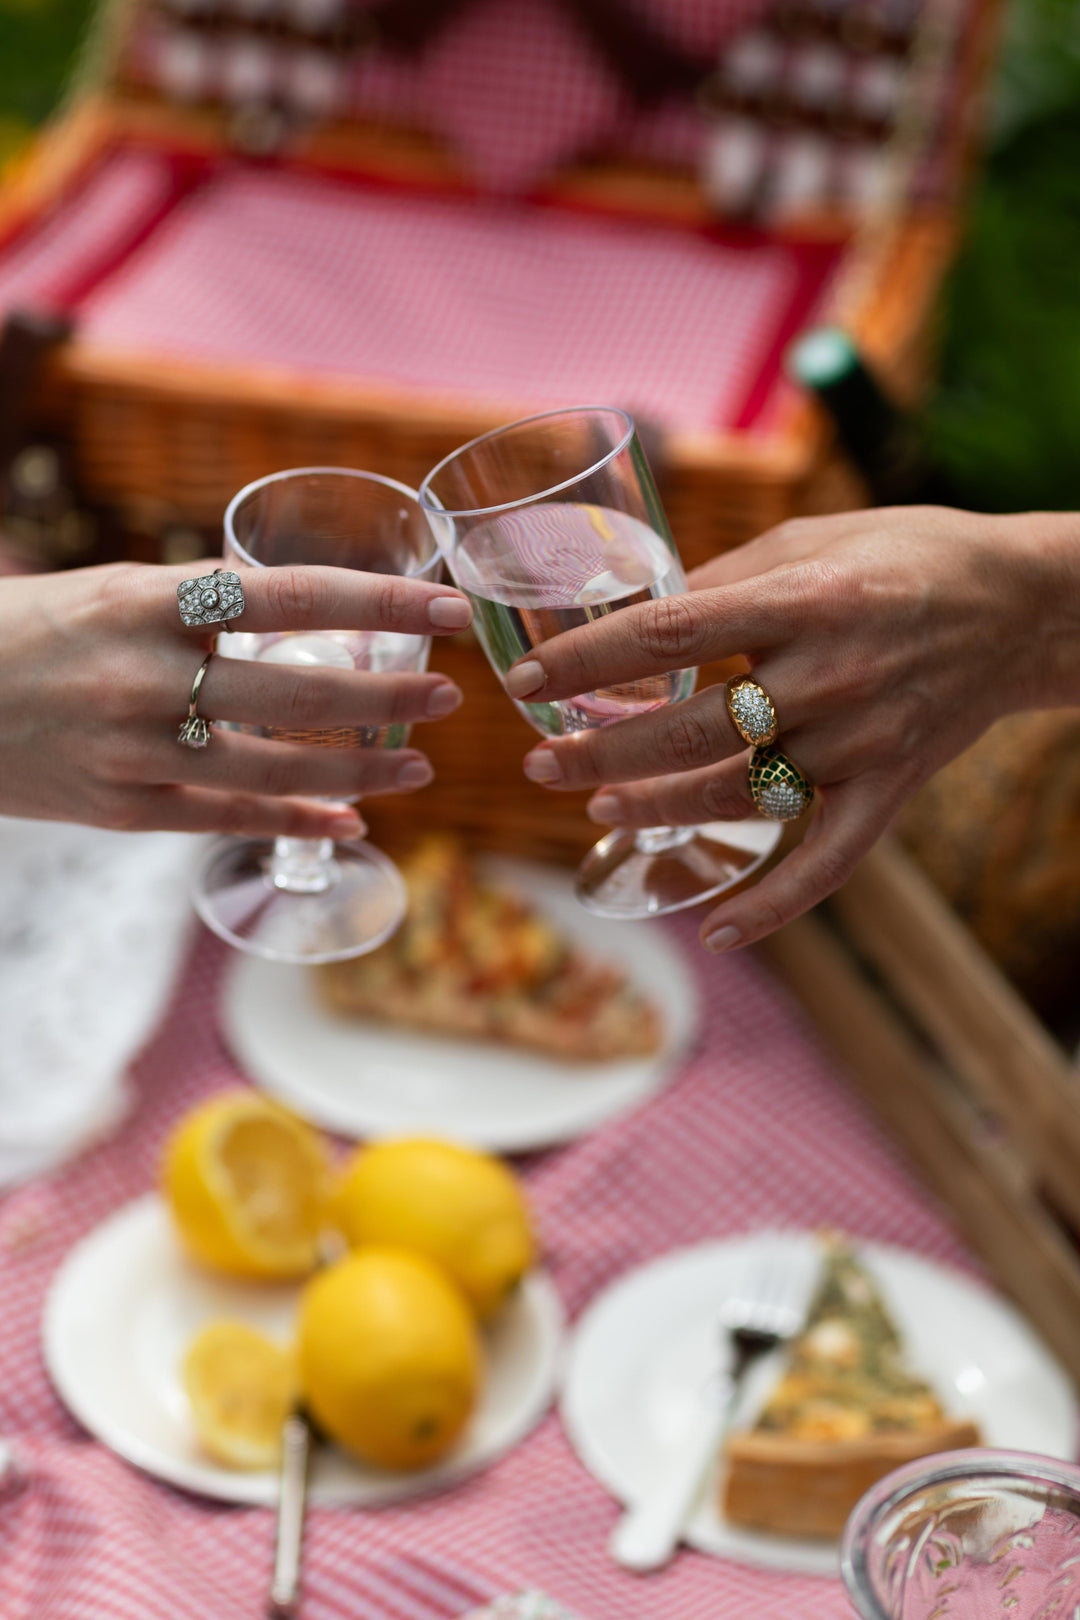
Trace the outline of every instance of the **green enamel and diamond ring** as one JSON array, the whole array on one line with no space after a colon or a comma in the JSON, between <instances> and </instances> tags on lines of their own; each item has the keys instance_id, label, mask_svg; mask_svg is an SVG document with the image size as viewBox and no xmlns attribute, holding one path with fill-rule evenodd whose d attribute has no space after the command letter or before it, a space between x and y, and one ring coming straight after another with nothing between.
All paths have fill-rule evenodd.
<instances>
[{"instance_id":1,"label":"green enamel and diamond ring","mask_svg":"<svg viewBox=\"0 0 1080 1620\"><path fill-rule=\"evenodd\" d=\"M797 820L811 803L814 788L786 755L771 746L754 747L748 770L749 787L759 814L767 818L784 821Z\"/></svg>"}]
</instances>

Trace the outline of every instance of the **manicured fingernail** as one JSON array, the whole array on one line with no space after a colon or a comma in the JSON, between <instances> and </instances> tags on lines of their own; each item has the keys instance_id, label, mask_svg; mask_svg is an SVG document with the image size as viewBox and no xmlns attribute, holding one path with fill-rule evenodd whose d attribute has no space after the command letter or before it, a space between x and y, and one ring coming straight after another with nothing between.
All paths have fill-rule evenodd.
<instances>
[{"instance_id":1,"label":"manicured fingernail","mask_svg":"<svg viewBox=\"0 0 1080 1620\"><path fill-rule=\"evenodd\" d=\"M365 824L359 816L350 811L333 817L329 823L329 835L334 838L343 839L361 836L367 830Z\"/></svg>"},{"instance_id":2,"label":"manicured fingernail","mask_svg":"<svg viewBox=\"0 0 1080 1620\"><path fill-rule=\"evenodd\" d=\"M430 764L424 760L413 760L403 765L398 772L397 781L398 787L404 790L418 789L428 785L433 779L434 772Z\"/></svg>"},{"instance_id":3,"label":"manicured fingernail","mask_svg":"<svg viewBox=\"0 0 1080 1620\"><path fill-rule=\"evenodd\" d=\"M546 675L542 664L535 660L529 660L509 670L504 679L505 689L512 698L522 698L541 689L546 681Z\"/></svg>"},{"instance_id":4,"label":"manicured fingernail","mask_svg":"<svg viewBox=\"0 0 1080 1620\"><path fill-rule=\"evenodd\" d=\"M587 811L589 818L598 823L608 825L615 825L620 821L622 814L621 802L616 794L609 793L597 794L588 804Z\"/></svg>"},{"instance_id":5,"label":"manicured fingernail","mask_svg":"<svg viewBox=\"0 0 1080 1620\"><path fill-rule=\"evenodd\" d=\"M448 682L435 688L428 698L426 712L427 718L436 719L447 716L459 707L463 699L463 693L456 687Z\"/></svg>"},{"instance_id":6,"label":"manicured fingernail","mask_svg":"<svg viewBox=\"0 0 1080 1620\"><path fill-rule=\"evenodd\" d=\"M705 936L704 941L705 946L710 952L719 953L727 950L738 944L742 937L740 930L733 925L726 925Z\"/></svg>"},{"instance_id":7,"label":"manicured fingernail","mask_svg":"<svg viewBox=\"0 0 1080 1620\"><path fill-rule=\"evenodd\" d=\"M524 773L531 780L538 783L550 784L559 781L562 776L562 770L558 760L550 750L540 749L526 757L524 764Z\"/></svg>"},{"instance_id":8,"label":"manicured fingernail","mask_svg":"<svg viewBox=\"0 0 1080 1620\"><path fill-rule=\"evenodd\" d=\"M434 627L442 629L463 630L470 625L472 618L472 610L468 601L461 597L445 596L436 598L429 604L428 613L429 621Z\"/></svg>"}]
</instances>

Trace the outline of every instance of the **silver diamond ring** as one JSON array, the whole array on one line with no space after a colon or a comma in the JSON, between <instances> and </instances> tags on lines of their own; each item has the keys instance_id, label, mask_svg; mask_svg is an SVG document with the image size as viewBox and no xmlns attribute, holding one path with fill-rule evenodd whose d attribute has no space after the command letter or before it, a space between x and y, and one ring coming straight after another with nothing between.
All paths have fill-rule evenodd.
<instances>
[{"instance_id":1,"label":"silver diamond ring","mask_svg":"<svg viewBox=\"0 0 1080 1620\"><path fill-rule=\"evenodd\" d=\"M751 746L768 746L775 740L778 730L778 722L775 708L765 688L748 676L740 675L729 678L725 688L727 711L740 738Z\"/></svg>"},{"instance_id":2,"label":"silver diamond ring","mask_svg":"<svg viewBox=\"0 0 1080 1620\"><path fill-rule=\"evenodd\" d=\"M195 749L205 748L210 743L214 721L201 718L197 712L198 695L207 669L214 654L210 651L203 660L194 677L189 698L188 715L179 728L177 741L184 746Z\"/></svg>"},{"instance_id":3,"label":"silver diamond ring","mask_svg":"<svg viewBox=\"0 0 1080 1620\"><path fill-rule=\"evenodd\" d=\"M182 581L176 590L180 617L186 627L202 627L221 624L228 631L231 621L243 613L245 604L240 578L237 573L219 568L209 575Z\"/></svg>"}]
</instances>

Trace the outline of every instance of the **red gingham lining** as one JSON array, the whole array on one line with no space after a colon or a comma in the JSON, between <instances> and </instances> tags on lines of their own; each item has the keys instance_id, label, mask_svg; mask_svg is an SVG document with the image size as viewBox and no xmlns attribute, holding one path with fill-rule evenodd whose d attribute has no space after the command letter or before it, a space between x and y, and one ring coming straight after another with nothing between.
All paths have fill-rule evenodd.
<instances>
[{"instance_id":1,"label":"red gingham lining","mask_svg":"<svg viewBox=\"0 0 1080 1620\"><path fill-rule=\"evenodd\" d=\"M699 233L563 210L402 192L265 169L231 169L187 199L136 253L81 305L81 330L87 341L111 349L235 364L251 362L370 378L495 402L518 401L540 408L587 400L611 400L643 413L669 429L701 430L747 423L747 400L761 410L777 371L776 335L817 298L834 257L763 242L734 245Z\"/></svg>"},{"instance_id":2,"label":"red gingham lining","mask_svg":"<svg viewBox=\"0 0 1080 1620\"><path fill-rule=\"evenodd\" d=\"M239 1080L214 1022L226 949L201 939L158 1035L134 1068L138 1108L115 1140L0 1201L0 1434L13 1440L27 1474L23 1485L0 1490L0 1615L6 1620L246 1620L262 1611L269 1569L272 1514L199 1501L143 1478L89 1440L63 1411L46 1378L38 1345L42 1304L52 1275L69 1247L112 1211L153 1185L163 1142L176 1119L199 1098ZM626 1269L677 1246L767 1226L828 1224L954 1263L971 1265L942 1214L912 1178L817 1044L804 1019L752 956L706 959L686 922L673 924L706 1010L700 1041L675 1085L647 1106L576 1144L523 1163L547 1262L571 1315ZM442 1495L373 1512L315 1509L307 1546L307 1620L445 1620L499 1589L540 1586L588 1620L742 1620L755 1613L777 1620L848 1620L839 1583L752 1570L685 1550L665 1572L641 1580L614 1568L604 1551L618 1508L577 1462L553 1414L529 1439L490 1471Z\"/></svg>"},{"instance_id":3,"label":"red gingham lining","mask_svg":"<svg viewBox=\"0 0 1080 1620\"><path fill-rule=\"evenodd\" d=\"M0 314L24 306L36 309L70 309L144 239L197 177L197 169L156 152L125 149L112 153L78 180L50 211L18 230L9 242L0 239Z\"/></svg>"}]
</instances>

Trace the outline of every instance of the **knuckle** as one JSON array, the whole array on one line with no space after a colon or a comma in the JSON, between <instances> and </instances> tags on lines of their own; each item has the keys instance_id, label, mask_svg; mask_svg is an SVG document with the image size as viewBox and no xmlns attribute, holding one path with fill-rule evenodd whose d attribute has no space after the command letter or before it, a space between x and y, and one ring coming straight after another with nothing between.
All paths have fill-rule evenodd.
<instances>
[{"instance_id":1,"label":"knuckle","mask_svg":"<svg viewBox=\"0 0 1080 1620\"><path fill-rule=\"evenodd\" d=\"M130 621L130 612L146 573L140 565L129 563L106 564L97 573L97 605L99 617L111 622L118 619L126 626Z\"/></svg>"},{"instance_id":2,"label":"knuckle","mask_svg":"<svg viewBox=\"0 0 1080 1620\"><path fill-rule=\"evenodd\" d=\"M124 832L145 830L148 824L146 809L134 795L122 793L107 793L100 796L97 802L97 825L109 830Z\"/></svg>"},{"instance_id":3,"label":"knuckle","mask_svg":"<svg viewBox=\"0 0 1080 1620\"><path fill-rule=\"evenodd\" d=\"M219 806L215 811L216 830L221 834L227 836L241 835L252 831L252 801L249 796L242 794L223 795Z\"/></svg>"},{"instance_id":4,"label":"knuckle","mask_svg":"<svg viewBox=\"0 0 1080 1620\"><path fill-rule=\"evenodd\" d=\"M664 749L669 762L681 770L688 770L712 763L714 756L713 740L707 728L693 711L683 712L676 708L669 714Z\"/></svg>"},{"instance_id":5,"label":"knuckle","mask_svg":"<svg viewBox=\"0 0 1080 1620\"><path fill-rule=\"evenodd\" d=\"M95 751L95 767L101 779L107 783L130 783L139 780L143 773L140 768L142 756L142 749L135 735L118 730L109 732L99 743Z\"/></svg>"},{"instance_id":6,"label":"knuckle","mask_svg":"<svg viewBox=\"0 0 1080 1620\"><path fill-rule=\"evenodd\" d=\"M691 656L696 643L699 624L699 611L686 596L673 596L657 600L644 614L639 628L644 649L651 657L661 661L676 660Z\"/></svg>"},{"instance_id":7,"label":"knuckle","mask_svg":"<svg viewBox=\"0 0 1080 1620\"><path fill-rule=\"evenodd\" d=\"M729 778L714 778L704 785L701 796L701 805L706 816L712 819L720 819L740 813L751 814L755 808L747 787L741 790Z\"/></svg>"},{"instance_id":8,"label":"knuckle","mask_svg":"<svg viewBox=\"0 0 1080 1620\"><path fill-rule=\"evenodd\" d=\"M283 719L287 721L288 728L300 730L315 729L319 722L325 719L326 701L322 683L313 671L298 673L290 683L282 698Z\"/></svg>"},{"instance_id":9,"label":"knuckle","mask_svg":"<svg viewBox=\"0 0 1080 1620\"><path fill-rule=\"evenodd\" d=\"M759 893L755 910L754 937L761 937L772 933L783 927L798 914L799 907L795 905L781 905L766 894Z\"/></svg>"},{"instance_id":10,"label":"knuckle","mask_svg":"<svg viewBox=\"0 0 1080 1620\"><path fill-rule=\"evenodd\" d=\"M283 797L297 791L297 762L291 752L275 751L274 756L266 760L262 770L260 787L262 791L273 797Z\"/></svg>"},{"instance_id":11,"label":"knuckle","mask_svg":"<svg viewBox=\"0 0 1080 1620\"><path fill-rule=\"evenodd\" d=\"M399 629L406 620L409 610L409 592L404 581L388 575L381 582L377 598L377 614L380 627L389 630Z\"/></svg>"},{"instance_id":12,"label":"knuckle","mask_svg":"<svg viewBox=\"0 0 1080 1620\"><path fill-rule=\"evenodd\" d=\"M323 594L313 574L308 570L283 567L266 570L266 590L271 607L285 624L309 625L316 619Z\"/></svg>"}]
</instances>

